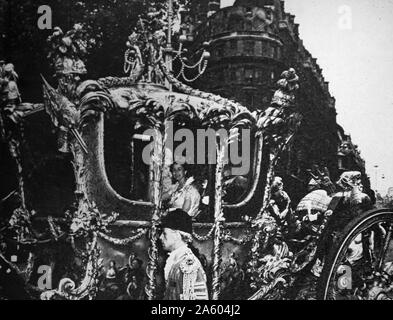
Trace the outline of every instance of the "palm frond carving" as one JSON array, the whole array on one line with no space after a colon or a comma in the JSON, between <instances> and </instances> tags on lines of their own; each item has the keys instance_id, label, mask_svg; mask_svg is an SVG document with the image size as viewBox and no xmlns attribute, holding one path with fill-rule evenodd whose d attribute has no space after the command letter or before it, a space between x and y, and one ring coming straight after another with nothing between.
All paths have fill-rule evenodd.
<instances>
[{"instance_id":1,"label":"palm frond carving","mask_svg":"<svg viewBox=\"0 0 393 320\"><path fill-rule=\"evenodd\" d=\"M129 109L136 119L135 129L142 127L146 127L159 130L163 130L165 122L165 117L166 111L163 105L158 101L154 99L146 97L143 97L137 100L130 101Z\"/></svg>"},{"instance_id":2,"label":"palm frond carving","mask_svg":"<svg viewBox=\"0 0 393 320\"><path fill-rule=\"evenodd\" d=\"M56 127L75 128L79 122L80 114L75 105L71 102L63 95L59 93L48 83L44 77L42 77L44 83L43 88L45 107L46 111L50 117L53 123Z\"/></svg>"}]
</instances>

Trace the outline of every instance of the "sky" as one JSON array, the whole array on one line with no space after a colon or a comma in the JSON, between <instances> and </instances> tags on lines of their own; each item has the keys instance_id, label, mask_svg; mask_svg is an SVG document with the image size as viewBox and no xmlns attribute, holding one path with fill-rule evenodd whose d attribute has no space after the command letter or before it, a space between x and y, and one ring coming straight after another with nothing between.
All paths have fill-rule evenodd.
<instances>
[{"instance_id":1,"label":"sky","mask_svg":"<svg viewBox=\"0 0 393 320\"><path fill-rule=\"evenodd\" d=\"M366 166L373 188L384 194L389 187L393 187L393 6L393 0L285 0L285 11L295 15L295 22L299 24L300 37L321 68L326 81L330 82L330 92L336 99L337 120L352 137L353 142L359 146L362 156L366 161ZM222 0L222 7L232 5L235 0Z\"/></svg>"}]
</instances>

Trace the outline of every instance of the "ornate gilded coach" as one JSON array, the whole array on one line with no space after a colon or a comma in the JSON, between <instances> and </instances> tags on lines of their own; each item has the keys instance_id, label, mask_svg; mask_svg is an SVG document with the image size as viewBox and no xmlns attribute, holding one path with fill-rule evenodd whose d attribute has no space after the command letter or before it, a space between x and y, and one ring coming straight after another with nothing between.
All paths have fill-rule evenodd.
<instances>
[{"instance_id":1,"label":"ornate gilded coach","mask_svg":"<svg viewBox=\"0 0 393 320\"><path fill-rule=\"evenodd\" d=\"M172 10L167 11L163 8L154 8L142 18L129 38L124 58L125 78L112 77L83 81L79 78L87 72L83 60L87 45L82 25L77 25L65 34L59 27L48 40L53 49L51 57L58 82L56 89L43 77L44 106L58 134L59 150L71 153L75 180L75 210L67 215L65 223L48 218L52 241L65 241L71 244L83 263L84 274L80 278L63 277L54 289L40 292L40 299L93 299L100 295L100 280L102 269L113 259L118 265L133 264L130 256L140 258L140 266L145 272L139 293L134 295L135 284L129 279L123 283L129 298L159 299L163 284L161 272L163 255L158 243L160 217L164 214L162 191L168 123L175 123L176 128L225 129L230 133L226 145L242 140L242 130L247 129L251 132L251 163L247 187L243 196L235 202L224 201L223 174L225 164L223 142L216 138L215 163L207 166L208 203L205 207L205 218L194 222L194 243L205 258L204 263L208 276L211 299L294 299L292 290L308 271L318 275L318 298L390 298L393 268L386 255L391 246L391 214L386 210L372 211L368 197L362 193L359 174L355 172L344 174L336 186L322 173L314 177L317 187L299 203L296 211L290 210L290 200L284 191L280 179L275 176L275 168L282 152L290 143L302 118L296 111L295 93L299 86L299 78L291 68L281 74L270 107L262 112L251 112L244 106L216 95L197 90L179 81L173 73L172 65L179 62L180 70L195 69L195 77L204 72L209 56L208 43L194 65L187 65L182 58L182 46L177 51L172 48L172 36L181 44L182 36L172 32ZM147 185L147 196L131 199L121 196L109 182L105 164L105 125L114 115L126 118L133 138L129 143L133 151L137 150L134 137L143 137L144 130L155 129L154 146L150 164L145 170ZM40 243L32 226L33 215L23 200L23 180L20 176L19 191L22 200L20 208L14 212L9 226L19 242L29 248ZM341 283L344 271L351 267L352 274L358 273L357 282L350 286ZM18 269L27 279L38 253L30 250L25 271ZM9 143L16 160L19 156L17 139L10 136ZM132 175L137 174L135 164L141 161L141 155L134 151ZM281 201L287 201L287 215L283 217L277 205ZM139 188L136 178L131 188ZM359 268L367 263L371 268ZM174 6L182 5L175 0Z\"/></svg>"}]
</instances>

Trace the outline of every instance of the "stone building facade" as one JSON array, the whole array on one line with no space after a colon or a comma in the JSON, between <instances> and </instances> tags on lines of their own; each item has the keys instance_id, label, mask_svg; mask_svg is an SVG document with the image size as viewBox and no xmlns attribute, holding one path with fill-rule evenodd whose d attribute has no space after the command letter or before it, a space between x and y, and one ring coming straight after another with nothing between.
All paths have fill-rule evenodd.
<instances>
[{"instance_id":1,"label":"stone building facade","mask_svg":"<svg viewBox=\"0 0 393 320\"><path fill-rule=\"evenodd\" d=\"M293 186L294 192L308 181L307 170L315 164L328 167L332 178L336 179L340 173L338 150L342 143L336 119L335 98L329 93L329 84L324 78L317 61L304 46L299 34L299 26L295 21L295 16L285 11L284 1L276 0L236 0L233 6L220 9L220 1L194 1L191 13L194 24L194 36L191 49L196 52L208 41L211 57L206 72L194 85L200 89L212 92L240 102L252 110L265 110L268 106L281 72L289 67L295 68L300 78L300 89L297 95L297 105L304 118L300 129L288 153L282 158L279 173L289 186Z\"/></svg>"}]
</instances>

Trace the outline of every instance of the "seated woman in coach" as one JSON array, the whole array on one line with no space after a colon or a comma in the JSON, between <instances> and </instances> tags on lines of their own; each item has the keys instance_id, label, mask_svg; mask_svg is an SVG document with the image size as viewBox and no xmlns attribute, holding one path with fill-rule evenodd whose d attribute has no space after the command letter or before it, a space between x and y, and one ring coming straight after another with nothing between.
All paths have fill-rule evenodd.
<instances>
[{"instance_id":1,"label":"seated woman in coach","mask_svg":"<svg viewBox=\"0 0 393 320\"><path fill-rule=\"evenodd\" d=\"M171 211L171 209L181 209L194 219L199 214L200 194L194 183L194 178L189 176L189 169L186 164L182 164L178 162L174 162L170 167L170 170L172 174L172 177L175 183L170 187L168 191L163 194L163 201L168 201L168 207Z\"/></svg>"}]
</instances>

